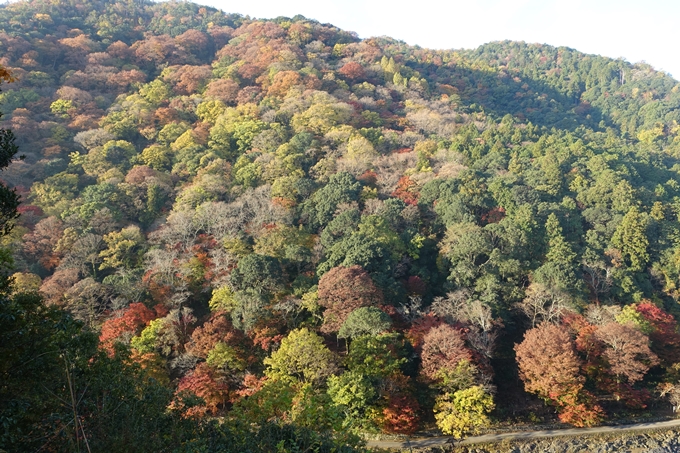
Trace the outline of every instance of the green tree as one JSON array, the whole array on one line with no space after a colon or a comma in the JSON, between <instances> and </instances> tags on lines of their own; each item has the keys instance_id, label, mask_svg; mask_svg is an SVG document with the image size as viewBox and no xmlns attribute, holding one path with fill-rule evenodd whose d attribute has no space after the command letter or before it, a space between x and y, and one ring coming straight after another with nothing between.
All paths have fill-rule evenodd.
<instances>
[{"instance_id":1,"label":"green tree","mask_svg":"<svg viewBox=\"0 0 680 453\"><path fill-rule=\"evenodd\" d=\"M552 262L568 266L572 266L576 257L576 256L570 244L565 239L562 233L562 229L555 214L551 212L546 222L546 232L548 239L548 251L546 255L546 259Z\"/></svg>"},{"instance_id":2,"label":"green tree","mask_svg":"<svg viewBox=\"0 0 680 453\"><path fill-rule=\"evenodd\" d=\"M86 330L67 313L54 307L46 307L37 295L18 295L12 298L2 297L0 303L0 413L4 427L0 434L0 448L9 451L34 451L43 447L60 451L85 451L86 444L92 449L116 452L134 452L161 451L178 444L190 437L193 429L174 412L166 410L173 396L170 389L165 388L132 361L124 350L120 350L112 357L98 347L96 334Z\"/></svg>"},{"instance_id":3,"label":"green tree","mask_svg":"<svg viewBox=\"0 0 680 453\"><path fill-rule=\"evenodd\" d=\"M356 209L349 209L334 217L323 230L320 236L321 244L325 249L329 249L339 240L350 235L357 230L360 220L360 212Z\"/></svg>"},{"instance_id":4,"label":"green tree","mask_svg":"<svg viewBox=\"0 0 680 453\"><path fill-rule=\"evenodd\" d=\"M252 290L258 293L269 293L277 291L282 287L283 281L283 277L281 267L279 261L275 258L269 256L253 253L246 256L240 260L237 268L233 270L230 276L230 281L237 290Z\"/></svg>"},{"instance_id":5,"label":"green tree","mask_svg":"<svg viewBox=\"0 0 680 453\"><path fill-rule=\"evenodd\" d=\"M156 170L160 171L169 169L171 164L171 153L169 149L159 144L154 144L144 149L140 155L141 161L146 165Z\"/></svg>"},{"instance_id":6,"label":"green tree","mask_svg":"<svg viewBox=\"0 0 680 453\"><path fill-rule=\"evenodd\" d=\"M9 233L13 226L12 221L18 217L17 209L19 205L19 197L15 190L9 189L4 182L0 182L0 234L5 235ZM11 130L2 128L0 131L0 170L6 169L10 164L18 152L18 148L15 143L15 137ZM0 86L3 82L9 82L13 81L12 76L0 65ZM0 111L0 118L3 116Z\"/></svg>"},{"instance_id":7,"label":"green tree","mask_svg":"<svg viewBox=\"0 0 680 453\"><path fill-rule=\"evenodd\" d=\"M234 293L229 286L223 286L213 290L212 295L208 303L211 311L216 312L224 311L228 313L231 312L238 302L235 300Z\"/></svg>"},{"instance_id":8,"label":"green tree","mask_svg":"<svg viewBox=\"0 0 680 453\"><path fill-rule=\"evenodd\" d=\"M330 131L333 127L347 122L353 112L352 108L347 104L335 101L323 93L317 96L316 102L311 105L306 111L295 114L292 119L291 124L296 132L300 132L309 131L318 135L322 135Z\"/></svg>"},{"instance_id":9,"label":"green tree","mask_svg":"<svg viewBox=\"0 0 680 453\"><path fill-rule=\"evenodd\" d=\"M100 256L103 260L100 266L100 270L111 268L122 268L133 269L139 265L144 251L144 244L145 240L139 228L135 225L110 233L104 236L104 241L107 245L106 249L100 252Z\"/></svg>"},{"instance_id":10,"label":"green tree","mask_svg":"<svg viewBox=\"0 0 680 453\"><path fill-rule=\"evenodd\" d=\"M321 276L333 268L341 266L345 267L360 266L373 274L376 280L380 279L382 284L387 284L392 272L394 264L393 255L383 244L372 238L360 233L355 233L343 238L334 244L326 253L326 261L320 264L317 268L317 274Z\"/></svg>"},{"instance_id":11,"label":"green tree","mask_svg":"<svg viewBox=\"0 0 680 453\"><path fill-rule=\"evenodd\" d=\"M272 379L280 379L284 380L293 379L319 385L323 383L327 377L333 374L335 367L335 360L331 351L325 346L321 337L306 328L291 331L287 337L282 340L279 349L263 362L267 366L266 375Z\"/></svg>"},{"instance_id":12,"label":"green tree","mask_svg":"<svg viewBox=\"0 0 680 453\"><path fill-rule=\"evenodd\" d=\"M58 99L51 104L50 107L51 112L54 114L66 117L68 116L68 111L75 108L74 102L70 100Z\"/></svg>"},{"instance_id":13,"label":"green tree","mask_svg":"<svg viewBox=\"0 0 680 453\"><path fill-rule=\"evenodd\" d=\"M331 398L332 402L342 410L344 415L344 428L352 429L361 428L372 428L371 418L375 415L374 405L378 396L371 380L364 375L353 371L348 371L338 376L336 375L330 376L328 380L328 393Z\"/></svg>"},{"instance_id":14,"label":"green tree","mask_svg":"<svg viewBox=\"0 0 680 453\"><path fill-rule=\"evenodd\" d=\"M650 258L649 251L649 240L646 233L647 225L647 218L645 214L639 212L636 207L632 207L626 214L614 233L611 241L613 246L620 250L630 269L638 272L643 270Z\"/></svg>"},{"instance_id":15,"label":"green tree","mask_svg":"<svg viewBox=\"0 0 680 453\"><path fill-rule=\"evenodd\" d=\"M291 273L300 273L306 263L310 262L312 258L312 250L314 243L314 239L308 232L301 228L292 227L281 225L267 231L261 236L257 238L253 249L256 253L277 258L284 263L288 263L286 269Z\"/></svg>"},{"instance_id":16,"label":"green tree","mask_svg":"<svg viewBox=\"0 0 680 453\"><path fill-rule=\"evenodd\" d=\"M338 331L338 338L354 338L365 335L377 335L389 329L392 323L390 317L383 311L374 307L362 307L351 312Z\"/></svg>"},{"instance_id":17,"label":"green tree","mask_svg":"<svg viewBox=\"0 0 680 453\"><path fill-rule=\"evenodd\" d=\"M131 346L140 353L151 353L157 350L159 343L159 339L167 326L167 321L164 317L150 321L149 323L142 331L139 336L136 336L131 339Z\"/></svg>"},{"instance_id":18,"label":"green tree","mask_svg":"<svg viewBox=\"0 0 680 453\"><path fill-rule=\"evenodd\" d=\"M244 155L241 155L233 166L234 180L245 187L256 187L258 184L262 175L262 168L258 163L254 162Z\"/></svg>"},{"instance_id":19,"label":"green tree","mask_svg":"<svg viewBox=\"0 0 680 453\"><path fill-rule=\"evenodd\" d=\"M575 272L576 254L571 246L565 239L562 233L562 229L555 214L551 212L546 222L546 233L548 245L546 256L546 262L534 272L534 278L535 282L545 285L549 292L557 294L563 291L576 292L580 289Z\"/></svg>"},{"instance_id":20,"label":"green tree","mask_svg":"<svg viewBox=\"0 0 680 453\"><path fill-rule=\"evenodd\" d=\"M256 111L244 106L236 108L227 108L224 113L217 117L215 121L215 125L210 129L210 135L208 143L209 147L215 151L217 155L232 162L242 153L250 149L253 141L255 137L268 128L268 124L256 118Z\"/></svg>"},{"instance_id":21,"label":"green tree","mask_svg":"<svg viewBox=\"0 0 680 453\"><path fill-rule=\"evenodd\" d=\"M447 228L446 235L440 244L441 250L451 262L451 270L449 278L457 287L467 288L474 287L476 280L485 274L492 264L491 259L493 247L486 232L483 228L473 223L461 223L452 225Z\"/></svg>"},{"instance_id":22,"label":"green tree","mask_svg":"<svg viewBox=\"0 0 680 453\"><path fill-rule=\"evenodd\" d=\"M327 184L317 191L305 205L303 210L309 218L309 223L316 228L323 228L333 219L336 209L340 203L347 203L358 200L361 188L361 184L352 176L348 173L344 172L339 172L331 176Z\"/></svg>"},{"instance_id":23,"label":"green tree","mask_svg":"<svg viewBox=\"0 0 680 453\"><path fill-rule=\"evenodd\" d=\"M199 118L204 121L214 124L219 116L226 110L226 105L222 101L213 99L205 101L199 104L196 109L196 113Z\"/></svg>"},{"instance_id":24,"label":"green tree","mask_svg":"<svg viewBox=\"0 0 680 453\"><path fill-rule=\"evenodd\" d=\"M350 345L349 353L345 360L345 366L350 370L369 377L380 378L385 378L396 373L400 373L402 366L406 365L408 361L406 351L406 344L399 334L395 333L385 333L375 336L367 335L355 338Z\"/></svg>"},{"instance_id":25,"label":"green tree","mask_svg":"<svg viewBox=\"0 0 680 453\"><path fill-rule=\"evenodd\" d=\"M156 79L149 83L142 85L139 90L140 95L145 99L152 104L157 105L169 100L172 95L172 91L169 85L160 80Z\"/></svg>"},{"instance_id":26,"label":"green tree","mask_svg":"<svg viewBox=\"0 0 680 453\"><path fill-rule=\"evenodd\" d=\"M406 247L404 242L387 219L382 216L372 215L363 216L358 227L358 232L363 235L379 243L392 252L394 259L399 260L406 252Z\"/></svg>"}]
</instances>

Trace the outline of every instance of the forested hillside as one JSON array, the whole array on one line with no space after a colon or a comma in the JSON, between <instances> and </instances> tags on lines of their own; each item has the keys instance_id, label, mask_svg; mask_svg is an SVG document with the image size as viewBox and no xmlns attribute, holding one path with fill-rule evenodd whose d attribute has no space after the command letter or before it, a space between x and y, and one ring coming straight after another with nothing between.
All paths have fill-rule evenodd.
<instances>
[{"instance_id":1,"label":"forested hillside","mask_svg":"<svg viewBox=\"0 0 680 453\"><path fill-rule=\"evenodd\" d=\"M144 420L159 419L158 427L140 425L137 442L154 441L154 451L223 451L237 437L281 440L251 451L296 451L307 441L324 451L357 446L356 433L409 433L432 426L459 437L499 422L550 421L556 411L560 420L580 427L635 414L661 413L680 403L680 335L677 324L680 268L680 83L647 65L583 54L573 49L514 42L493 42L474 50L432 51L384 37L367 39L302 17L254 20L186 2L34 0L0 6L0 63L16 80L0 92L1 127L13 130L22 158L3 171L1 178L21 196L20 216L1 243L14 258L13 282L7 292L5 348L30 361L43 354L37 345L26 350L14 324L22 312L47 351L59 350L64 361L42 368L54 388L32 388L8 361L0 370L0 420L16 434L0 436L0 449L26 445L60 451L63 438L79 449L90 431L106 438L106 424L121 423L117 414L105 411L107 378L118 383L122 401L152 393ZM73 392L93 398L74 423ZM146 434L165 430L192 434L161 439ZM75 385L62 367L80 375ZM41 315L55 321L39 328ZM38 405L36 394L54 401Z\"/></svg>"}]
</instances>

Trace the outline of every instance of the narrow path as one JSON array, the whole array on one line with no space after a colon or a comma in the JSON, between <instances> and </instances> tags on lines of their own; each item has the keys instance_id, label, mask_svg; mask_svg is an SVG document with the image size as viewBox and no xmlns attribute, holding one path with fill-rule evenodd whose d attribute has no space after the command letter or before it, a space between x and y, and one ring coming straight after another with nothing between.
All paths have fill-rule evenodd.
<instances>
[{"instance_id":1,"label":"narrow path","mask_svg":"<svg viewBox=\"0 0 680 453\"><path fill-rule=\"evenodd\" d=\"M408 441L368 441L366 446L370 447L400 449L411 448L422 448L447 444L463 445L500 442L504 440L518 440L546 438L564 436L576 436L646 430L670 428L680 426L680 418L666 421L613 426L604 426L589 428L557 429L552 430L517 432L484 435L471 437L458 441L450 437L415 438Z\"/></svg>"}]
</instances>

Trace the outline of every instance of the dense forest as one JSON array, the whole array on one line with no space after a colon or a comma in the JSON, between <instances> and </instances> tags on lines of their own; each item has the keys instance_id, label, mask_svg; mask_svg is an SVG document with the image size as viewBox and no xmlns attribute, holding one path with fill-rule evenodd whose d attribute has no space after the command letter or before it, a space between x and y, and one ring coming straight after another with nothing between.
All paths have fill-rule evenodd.
<instances>
[{"instance_id":1,"label":"dense forest","mask_svg":"<svg viewBox=\"0 0 680 453\"><path fill-rule=\"evenodd\" d=\"M627 417L669 413L680 404L680 223L680 82L648 66L537 44L494 42L473 50L432 51L385 37L368 39L303 17L256 20L185 2L154 3L147 0L24 0L0 6L0 65L1 93L0 176L1 266L5 274L0 289L0 451L219 452L361 451L364 433L409 434L432 427L459 438L499 424L554 421L585 427Z\"/></svg>"}]
</instances>

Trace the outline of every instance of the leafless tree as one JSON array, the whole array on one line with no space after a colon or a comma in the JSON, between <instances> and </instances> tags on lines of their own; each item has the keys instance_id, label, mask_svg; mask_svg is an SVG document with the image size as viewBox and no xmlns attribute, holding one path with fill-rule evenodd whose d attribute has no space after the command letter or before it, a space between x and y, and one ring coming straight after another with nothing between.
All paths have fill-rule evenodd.
<instances>
[{"instance_id":1,"label":"leafless tree","mask_svg":"<svg viewBox=\"0 0 680 453\"><path fill-rule=\"evenodd\" d=\"M170 366L173 370L178 372L182 375L187 373L187 372L195 367L198 362L199 358L190 353L187 352L180 354L175 358L170 361Z\"/></svg>"},{"instance_id":2,"label":"leafless tree","mask_svg":"<svg viewBox=\"0 0 680 453\"><path fill-rule=\"evenodd\" d=\"M627 380L631 384L642 379L651 366L658 364L658 357L649 349L649 338L641 332L629 325L623 325L616 322L611 322L597 328L596 337L606 345L604 356L608 361L612 373Z\"/></svg>"},{"instance_id":3,"label":"leafless tree","mask_svg":"<svg viewBox=\"0 0 680 453\"><path fill-rule=\"evenodd\" d=\"M116 138L111 134L105 130L100 128L101 129L94 129L86 131L79 132L74 138L74 142L80 145L84 148L89 150L98 146L102 146L107 142Z\"/></svg>"},{"instance_id":4,"label":"leafless tree","mask_svg":"<svg viewBox=\"0 0 680 453\"><path fill-rule=\"evenodd\" d=\"M516 304L516 308L526 315L533 327L544 321L554 323L558 322L564 313L568 311L572 308L568 295L562 292L546 288L544 285L537 283L532 283L527 290L527 295L524 300Z\"/></svg>"},{"instance_id":5,"label":"leafless tree","mask_svg":"<svg viewBox=\"0 0 680 453\"><path fill-rule=\"evenodd\" d=\"M407 322L411 323L424 315L422 308L422 297L418 295L411 295L406 302L400 304L396 309Z\"/></svg>"},{"instance_id":6,"label":"leafless tree","mask_svg":"<svg viewBox=\"0 0 680 453\"><path fill-rule=\"evenodd\" d=\"M664 382L659 385L658 387L660 395L662 398L666 397L671 404L674 413L680 409L680 383ZM676 364L672 367L675 374L680 368L680 364Z\"/></svg>"},{"instance_id":7,"label":"leafless tree","mask_svg":"<svg viewBox=\"0 0 680 453\"><path fill-rule=\"evenodd\" d=\"M467 290L459 290L448 294L446 298L436 298L431 308L433 313L445 319L449 322L459 322L465 324L468 328L467 338L469 345L481 354L487 362L493 355L498 334L498 329L501 325L500 320L494 318L490 306L476 299L470 300Z\"/></svg>"},{"instance_id":8,"label":"leafless tree","mask_svg":"<svg viewBox=\"0 0 680 453\"><path fill-rule=\"evenodd\" d=\"M112 296L110 288L96 281L93 278L89 277L78 282L65 293L66 307L76 318L84 322L89 326L93 326L108 309L111 308Z\"/></svg>"},{"instance_id":9,"label":"leafless tree","mask_svg":"<svg viewBox=\"0 0 680 453\"><path fill-rule=\"evenodd\" d=\"M607 265L602 261L584 260L582 268L585 282L597 301L599 301L600 297L607 294L610 290L613 284L613 280L611 274L613 268Z\"/></svg>"},{"instance_id":10,"label":"leafless tree","mask_svg":"<svg viewBox=\"0 0 680 453\"><path fill-rule=\"evenodd\" d=\"M461 306L467 303L470 297L469 291L462 289L448 293L446 297L439 297L435 298L431 307L432 313L446 320L451 323L453 323L459 320L458 315Z\"/></svg>"},{"instance_id":11,"label":"leafless tree","mask_svg":"<svg viewBox=\"0 0 680 453\"><path fill-rule=\"evenodd\" d=\"M591 304L586 307L585 314L586 319L591 323L597 325L603 325L611 322L615 322L617 316L621 311L621 307L617 305L608 306L596 304Z\"/></svg>"},{"instance_id":12,"label":"leafless tree","mask_svg":"<svg viewBox=\"0 0 680 453\"><path fill-rule=\"evenodd\" d=\"M99 264L101 260L99 254L103 247L104 243L101 235L91 233L87 233L80 236L74 243L67 254L64 257L60 263L58 269L77 269L83 274L89 274L96 276Z\"/></svg>"}]
</instances>

